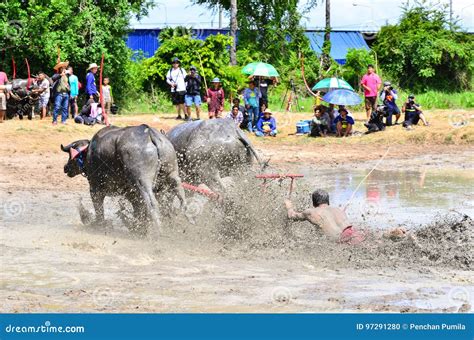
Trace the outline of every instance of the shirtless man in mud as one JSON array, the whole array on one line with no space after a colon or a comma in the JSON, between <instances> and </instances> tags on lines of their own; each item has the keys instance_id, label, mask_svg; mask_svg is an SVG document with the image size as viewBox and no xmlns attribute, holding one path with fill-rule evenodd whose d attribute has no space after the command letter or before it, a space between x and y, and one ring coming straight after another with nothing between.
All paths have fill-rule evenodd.
<instances>
[{"instance_id":1,"label":"shirtless man in mud","mask_svg":"<svg viewBox=\"0 0 474 340\"><path fill-rule=\"evenodd\" d=\"M288 219L299 221L307 221L321 228L324 234L336 240L340 243L351 244L353 245L358 244L365 240L366 235L354 229L350 223L344 211L339 208L329 206L329 195L325 190L317 189L312 194L313 207L300 212L296 211L289 199L285 199L285 204L288 214ZM391 238L399 238L407 236L405 228L396 228L388 232L385 236Z\"/></svg>"}]
</instances>

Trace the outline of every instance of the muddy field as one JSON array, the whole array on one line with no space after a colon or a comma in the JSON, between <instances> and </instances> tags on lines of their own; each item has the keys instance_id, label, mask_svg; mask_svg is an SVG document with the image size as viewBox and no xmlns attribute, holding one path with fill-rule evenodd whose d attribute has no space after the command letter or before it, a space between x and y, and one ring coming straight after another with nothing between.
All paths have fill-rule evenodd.
<instances>
[{"instance_id":1,"label":"muddy field","mask_svg":"<svg viewBox=\"0 0 474 340\"><path fill-rule=\"evenodd\" d=\"M420 312L466 312L472 310L474 287L472 248L474 244L472 154L469 145L398 145L363 184L348 207L348 214L353 223L371 233L366 243L356 247L335 244L306 223L287 223L282 205L289 183L272 183L264 193L252 177L227 180L230 204L223 208L199 196L189 197L189 216L179 216L173 224L165 224L144 239L131 235L116 215L120 207L115 200L107 200L107 227L85 227L80 221L78 206L81 199L87 209L91 209L87 181L81 177L69 179L61 171L67 156L59 151L59 144L90 136L97 128L62 127L55 130L48 125L37 122L8 122L0 127L0 267L0 298L3 302L0 312L357 312L361 311ZM361 154L348 162L339 162L333 153L347 154L347 148L340 144L291 146L257 141L256 145L261 155L272 156L273 171L302 172L306 177L299 182L292 198L299 208L309 205L309 192L319 186L331 193L331 204L342 206L348 202L354 190L390 144L370 146L358 144L350 146ZM402 240L390 240L381 236L388 228L405 226L416 237ZM131 120L123 119L122 124L129 124Z\"/></svg>"}]
</instances>

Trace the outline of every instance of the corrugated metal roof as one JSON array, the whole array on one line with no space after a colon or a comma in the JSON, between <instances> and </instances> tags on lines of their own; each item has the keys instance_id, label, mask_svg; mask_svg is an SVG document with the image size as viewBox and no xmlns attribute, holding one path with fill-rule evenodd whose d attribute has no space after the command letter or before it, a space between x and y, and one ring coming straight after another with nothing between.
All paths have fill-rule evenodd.
<instances>
[{"instance_id":1,"label":"corrugated metal roof","mask_svg":"<svg viewBox=\"0 0 474 340\"><path fill-rule=\"evenodd\" d=\"M341 64L345 63L347 53L349 48L363 49L370 50L369 47L360 32L348 31L334 31L330 33L331 47L331 51L330 53L331 57ZM315 52L319 54L321 53L324 40L324 32L318 31L308 31L304 33L310 41L311 47Z\"/></svg>"},{"instance_id":2,"label":"corrugated metal roof","mask_svg":"<svg viewBox=\"0 0 474 340\"><path fill-rule=\"evenodd\" d=\"M331 31L331 57L335 59L339 64L344 64L346 55L349 48L363 48L369 50L368 46L360 32L352 31ZM159 48L160 44L158 39L161 29L136 29L128 34L126 41L128 47L134 51L143 51L144 57L150 57L154 55L155 51ZM320 54L324 39L324 32L320 31L306 31L305 34L310 41L311 47L316 53ZM193 31L195 38L202 40L206 39L209 35L222 34L228 34L229 29L195 29Z\"/></svg>"}]
</instances>

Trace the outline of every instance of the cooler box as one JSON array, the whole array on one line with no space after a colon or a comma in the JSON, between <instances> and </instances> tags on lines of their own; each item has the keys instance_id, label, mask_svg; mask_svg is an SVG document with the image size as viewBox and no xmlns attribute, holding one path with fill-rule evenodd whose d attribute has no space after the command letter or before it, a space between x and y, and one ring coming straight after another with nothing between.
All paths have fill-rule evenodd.
<instances>
[{"instance_id":1,"label":"cooler box","mask_svg":"<svg viewBox=\"0 0 474 340\"><path fill-rule=\"evenodd\" d=\"M311 120L302 120L296 123L296 133L299 134L309 134L311 130Z\"/></svg>"}]
</instances>

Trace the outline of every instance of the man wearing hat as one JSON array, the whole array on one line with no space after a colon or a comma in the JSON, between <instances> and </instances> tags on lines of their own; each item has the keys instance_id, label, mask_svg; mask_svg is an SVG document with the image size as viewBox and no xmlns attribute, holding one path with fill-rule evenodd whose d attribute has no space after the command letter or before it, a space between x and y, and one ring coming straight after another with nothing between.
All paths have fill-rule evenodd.
<instances>
[{"instance_id":1,"label":"man wearing hat","mask_svg":"<svg viewBox=\"0 0 474 340\"><path fill-rule=\"evenodd\" d=\"M196 107L196 117L199 121L200 117L201 97L201 85L202 81L200 75L198 74L195 66L190 66L190 73L185 77L186 87L185 104L187 112L186 117L187 121L191 119L191 110L193 103Z\"/></svg>"},{"instance_id":2,"label":"man wearing hat","mask_svg":"<svg viewBox=\"0 0 474 340\"><path fill-rule=\"evenodd\" d=\"M384 87L380 93L380 98L385 106L387 110L386 125L391 127L392 123L392 117L394 114L396 118L395 125L398 124L398 121L401 115L400 110L396 104L396 101L398 97L397 92L392 86L389 81L384 81Z\"/></svg>"},{"instance_id":3,"label":"man wearing hat","mask_svg":"<svg viewBox=\"0 0 474 340\"><path fill-rule=\"evenodd\" d=\"M61 113L61 122L65 125L68 117L69 99L70 86L66 72L66 67L70 64L66 61L55 66L56 74L52 76L53 84L52 88L54 101L53 118L52 124L55 125L57 124L58 114Z\"/></svg>"},{"instance_id":4,"label":"man wearing hat","mask_svg":"<svg viewBox=\"0 0 474 340\"><path fill-rule=\"evenodd\" d=\"M257 123L255 135L258 137L262 137L269 136L275 137L277 134L277 129L276 122L275 118L272 117L272 111L268 108L263 112L263 116L259 119Z\"/></svg>"},{"instance_id":5,"label":"man wearing hat","mask_svg":"<svg viewBox=\"0 0 474 340\"><path fill-rule=\"evenodd\" d=\"M166 81L170 87L171 94L172 100L173 105L175 105L178 115L176 119L182 119L182 113L184 114L185 110L184 105L185 101L186 87L185 79L186 75L186 71L180 67L180 60L175 57L172 61L172 66L167 73L166 77Z\"/></svg>"},{"instance_id":6,"label":"man wearing hat","mask_svg":"<svg viewBox=\"0 0 474 340\"><path fill-rule=\"evenodd\" d=\"M86 76L86 82L85 91L89 99L95 100L93 101L98 103L99 99L99 93L96 86L95 77L96 72L97 73L98 69L98 65L95 63L91 63L88 68L87 70L88 72Z\"/></svg>"},{"instance_id":7,"label":"man wearing hat","mask_svg":"<svg viewBox=\"0 0 474 340\"><path fill-rule=\"evenodd\" d=\"M420 118L425 126L430 126L426 119L422 111L421 110L421 106L415 102L415 96L412 94L410 94L407 101L403 104L402 110L405 114L405 120L403 123L403 127L410 129L412 128L412 125L418 125Z\"/></svg>"},{"instance_id":8,"label":"man wearing hat","mask_svg":"<svg viewBox=\"0 0 474 340\"><path fill-rule=\"evenodd\" d=\"M222 114L224 107L224 102L225 98L223 89L221 88L221 84L220 79L216 77L211 82L212 86L208 89L207 93L206 100L208 104L208 113L210 119L215 118L222 118Z\"/></svg>"}]
</instances>

